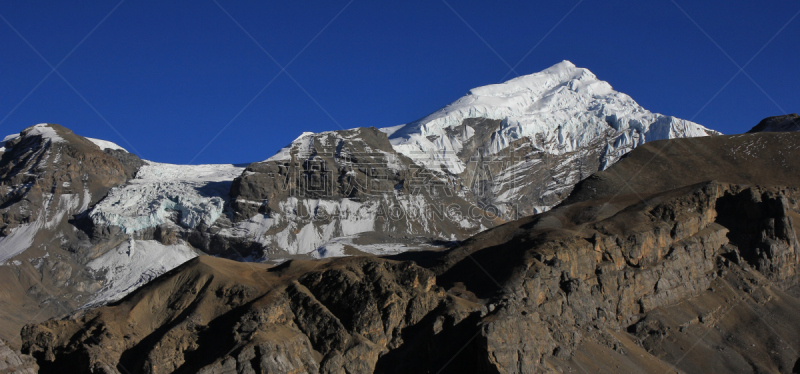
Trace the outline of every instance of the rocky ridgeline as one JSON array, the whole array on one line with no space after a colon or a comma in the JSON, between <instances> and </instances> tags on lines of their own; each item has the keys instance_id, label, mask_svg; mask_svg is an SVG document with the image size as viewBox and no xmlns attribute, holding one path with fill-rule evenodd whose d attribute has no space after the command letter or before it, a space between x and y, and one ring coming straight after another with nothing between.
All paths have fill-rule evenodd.
<instances>
[{"instance_id":1,"label":"rocky ridgeline","mask_svg":"<svg viewBox=\"0 0 800 374\"><path fill-rule=\"evenodd\" d=\"M800 131L800 115L795 113L778 116L768 117L761 121L754 127L747 133L766 132L787 132Z\"/></svg>"},{"instance_id":2,"label":"rocky ridgeline","mask_svg":"<svg viewBox=\"0 0 800 374\"><path fill-rule=\"evenodd\" d=\"M630 356L652 345L652 318L672 306L695 301L729 288L730 298L709 306L722 315L734 299L741 304L760 303L755 292L781 292L795 284L800 250L793 217L800 213L798 189L738 186L711 182L649 196L647 200L602 212L594 220L579 216L591 206L578 204L504 225L479 235L445 254L419 253L414 262L361 256L320 262L294 261L274 268L200 257L164 276L114 306L100 308L74 320L48 322L23 329L24 351L36 357L43 373L69 369L78 372L185 372L224 373L277 372L346 373L450 371L538 373L578 365L593 348L612 355L596 364L609 371L617 360L627 360L640 369L669 368L671 363L649 355L650 363ZM785 351L764 359L742 349L738 354L754 366L769 370L793 365L797 358ZM675 325L668 334L678 334L692 324L710 323L705 316L693 315ZM677 367L691 373L694 357ZM748 280L747 273L759 273L757 286ZM731 235L746 223L751 231ZM731 331L732 342L739 338Z\"/></svg>"}]
</instances>

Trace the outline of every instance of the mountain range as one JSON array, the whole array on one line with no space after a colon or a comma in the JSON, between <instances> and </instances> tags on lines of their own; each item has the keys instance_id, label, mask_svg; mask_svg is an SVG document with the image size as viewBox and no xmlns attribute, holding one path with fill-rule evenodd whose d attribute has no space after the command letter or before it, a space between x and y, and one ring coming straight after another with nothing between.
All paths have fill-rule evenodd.
<instances>
[{"instance_id":1,"label":"mountain range","mask_svg":"<svg viewBox=\"0 0 800 374\"><path fill-rule=\"evenodd\" d=\"M42 372L210 372L398 372L479 368L486 372L564 371L587 365L610 371L624 363L630 371L670 369L670 360L704 322L674 325L685 307L719 313L723 301L782 311L776 323L790 321L798 256L794 231L797 137L791 131L796 115L769 118L754 128L754 134L726 136L692 122L650 112L591 73L565 60L543 71L471 90L463 97L424 118L400 126L305 133L270 158L247 165L174 165L142 160L112 142L82 137L57 124L38 124L3 139L0 150L0 263L0 277L9 287L0 297L0 308L7 317L0 325L0 339L34 357ZM708 362L702 367L731 370L745 367L781 371L795 363L788 353L749 353L733 348L731 362ZM673 327L687 333L666 344L651 334L668 335ZM767 294L765 303L748 304L755 286ZM731 325L727 331L735 342L746 342L759 337L743 336ZM683 370L702 361L693 355L671 367ZM464 350L467 357L451 363L444 358ZM713 293L725 286L736 286L722 296ZM51 317L68 318L38 324Z\"/></svg>"},{"instance_id":2,"label":"mountain range","mask_svg":"<svg viewBox=\"0 0 800 374\"><path fill-rule=\"evenodd\" d=\"M277 265L240 262L202 255L168 272L115 303L63 319L28 325L22 330L22 352L35 358L41 372L161 373L180 372L221 373L340 373L470 372L493 373L570 372L792 372L798 368L800 292L797 287L800 244L797 240L800 132L686 138L648 142L605 171L599 171L576 185L571 196L552 210L489 228L449 249L412 251L389 256L353 256L319 259L293 259Z\"/></svg>"}]
</instances>

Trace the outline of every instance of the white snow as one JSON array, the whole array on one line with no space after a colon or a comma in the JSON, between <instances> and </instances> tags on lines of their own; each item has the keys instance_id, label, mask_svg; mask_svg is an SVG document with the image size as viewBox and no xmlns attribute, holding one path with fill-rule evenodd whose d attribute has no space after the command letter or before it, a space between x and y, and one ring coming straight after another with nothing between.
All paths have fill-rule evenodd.
<instances>
[{"instance_id":1,"label":"white snow","mask_svg":"<svg viewBox=\"0 0 800 374\"><path fill-rule=\"evenodd\" d=\"M171 210L180 212L180 224L188 228L192 228L201 223L211 225L222 214L231 182L243 172L244 168L228 164L200 165L178 165L148 162L139 171L134 179L126 185L112 189L107 196L92 209L90 216L95 224L107 226L114 225L122 228L124 232L131 233L144 229L157 226L168 221Z\"/></svg>"},{"instance_id":2,"label":"white snow","mask_svg":"<svg viewBox=\"0 0 800 374\"><path fill-rule=\"evenodd\" d=\"M402 125L397 125L389 127L381 128L378 130L387 134L387 136L392 136L395 132L406 126L401 124Z\"/></svg>"},{"instance_id":3,"label":"white snow","mask_svg":"<svg viewBox=\"0 0 800 374\"><path fill-rule=\"evenodd\" d=\"M278 211L272 212L270 217L259 215L238 223L230 229L222 229L222 233L229 236L250 238L263 245L296 254L310 253L320 246L338 236L348 236L366 232L374 231L379 203L373 202L359 203L346 198L339 200L301 199L291 197L280 202ZM311 221L329 220L329 223L316 224ZM299 211L312 212L305 216L299 215Z\"/></svg>"},{"instance_id":4,"label":"white snow","mask_svg":"<svg viewBox=\"0 0 800 374\"><path fill-rule=\"evenodd\" d=\"M117 150L121 150L126 152L128 151L124 148L120 146L115 143L109 141L98 139L86 137L86 139L90 141L96 145L102 150L108 149Z\"/></svg>"},{"instance_id":5,"label":"white snow","mask_svg":"<svg viewBox=\"0 0 800 374\"><path fill-rule=\"evenodd\" d=\"M496 154L516 139L526 138L547 153L560 154L574 151L586 145L611 129L619 133L619 141L608 149L614 155L617 148L630 149L631 142L635 140L637 146L645 142L682 136L706 136L708 129L695 123L649 112L625 94L614 91L609 83L600 80L587 69L577 67L569 61L564 61L541 72L516 78L503 83L474 88L465 96L424 118L401 127L397 126L381 129L388 134L395 150L434 170L448 171L457 174L462 172L465 166L456 155L462 148L462 144L473 135L467 130L451 136L446 129L457 129L464 119L481 117L502 120L501 128L495 133L484 152L488 154Z\"/></svg>"},{"instance_id":6,"label":"white snow","mask_svg":"<svg viewBox=\"0 0 800 374\"><path fill-rule=\"evenodd\" d=\"M175 245L166 246L157 241L151 240L136 240L132 239L109 251L87 264L88 269L96 273L103 273L105 280L103 288L95 294L92 300L81 308L90 308L118 300L151 280L197 256L195 252L187 244L180 242Z\"/></svg>"},{"instance_id":7,"label":"white snow","mask_svg":"<svg viewBox=\"0 0 800 374\"><path fill-rule=\"evenodd\" d=\"M47 218L44 228L49 230L53 229L62 222L63 217L69 213L73 213L78 212L78 208L82 206L82 200L80 195L76 194L62 194L60 196L52 216ZM48 197L49 202L48 204L50 207L44 212L47 213L52 209L53 202L54 203L52 195ZM88 204L88 202L83 202L83 204Z\"/></svg>"},{"instance_id":8,"label":"white snow","mask_svg":"<svg viewBox=\"0 0 800 374\"><path fill-rule=\"evenodd\" d=\"M237 223L232 228L223 228L219 231L220 235L253 240L267 248L287 252L291 254L310 254L317 257L321 253L338 253L336 248L345 248L334 243L366 233L378 231L388 232L398 226L407 227L402 234L428 236L442 236L439 221L428 219L433 214L424 196L420 194L414 195L396 193L384 194L375 200L357 201L347 198L337 199L317 199L290 197L278 203L278 208L272 211L269 216L260 214ZM484 229L480 224L469 222L457 217L446 215L446 219L462 228L472 230L480 230ZM363 251L370 253L395 253L396 248L391 244L381 244L379 248L366 246ZM361 248L364 244L354 245L352 247ZM387 206L387 201L394 205ZM298 212L309 212L304 215Z\"/></svg>"}]
</instances>

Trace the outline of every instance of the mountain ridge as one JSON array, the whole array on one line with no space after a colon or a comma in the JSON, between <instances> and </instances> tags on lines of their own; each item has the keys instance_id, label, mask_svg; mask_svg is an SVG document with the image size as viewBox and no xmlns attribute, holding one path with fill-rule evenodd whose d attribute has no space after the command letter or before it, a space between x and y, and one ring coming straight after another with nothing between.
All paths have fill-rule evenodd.
<instances>
[{"instance_id":1,"label":"mountain ridge","mask_svg":"<svg viewBox=\"0 0 800 374\"><path fill-rule=\"evenodd\" d=\"M56 317L112 302L197 255L206 254L246 261L279 261L357 255L383 255L422 250L442 251L477 233L526 215L546 211L565 198L577 182L613 163L624 153L657 136L709 135L699 124L693 131L669 130L680 121L647 112L626 95L612 92L590 72L562 62L553 74L576 79L550 79L551 73L533 74L512 82L540 79L550 99L530 97L550 119L568 116L568 122L590 118L594 130L583 139L556 125L540 136L508 137L509 131L527 126L525 121L485 117L462 118L453 126L438 129L440 138L426 141L460 145L441 154L465 165L461 172L418 161L397 149L386 129L362 128L303 135L270 158L247 165L171 165L142 160L112 142L81 137L58 125L40 124L4 139L0 153L0 169L16 171L0 175L0 187L19 192L4 196L0 243L0 276L13 286L9 294L0 295L0 308L10 316L0 326L0 336L16 347L18 327L32 319ZM30 202L48 202L44 217L52 223L52 230L31 226ZM608 98L614 97L594 114L572 118L567 103L579 102L591 106ZM473 89L472 95L499 95L497 87ZM45 189L35 175L57 175ZM72 192L88 187L89 198ZM61 174L70 169L77 179L73 180ZM9 250L10 239L25 245L14 245L18 250ZM506 96L526 95L521 89ZM23 232L20 225L31 228Z\"/></svg>"}]
</instances>

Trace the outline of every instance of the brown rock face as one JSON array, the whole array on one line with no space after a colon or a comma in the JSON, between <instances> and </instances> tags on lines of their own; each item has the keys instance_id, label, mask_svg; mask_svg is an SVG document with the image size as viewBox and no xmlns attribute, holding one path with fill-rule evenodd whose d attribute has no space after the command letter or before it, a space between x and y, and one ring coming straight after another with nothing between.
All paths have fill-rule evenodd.
<instances>
[{"instance_id":1,"label":"brown rock face","mask_svg":"<svg viewBox=\"0 0 800 374\"><path fill-rule=\"evenodd\" d=\"M77 318L25 326L23 352L36 358L42 372L177 373L380 373L687 372L793 372L800 357L800 290L797 283L800 248L796 233L800 222L800 180L789 172L798 166L794 153L800 137L794 134L756 134L682 143L687 149L662 150L679 169L668 174L656 167L635 170L656 153L654 148L641 147L616 166L589 179L568 203L546 213L511 222L483 232L446 251L407 253L387 258L354 257L317 261L290 261L276 267L200 257L159 278L118 303L90 311ZM774 170L746 169L767 161L750 159L735 163L721 181L702 180L705 162L724 167L726 158L741 154L725 151L752 144L772 144ZM709 170L711 178L727 172ZM633 186L633 190L614 189L620 185Z\"/></svg>"},{"instance_id":2,"label":"brown rock face","mask_svg":"<svg viewBox=\"0 0 800 374\"><path fill-rule=\"evenodd\" d=\"M442 238L464 239L485 228L503 222L495 208L491 215L483 210L488 205L476 199L468 183L453 176L424 168L393 149L385 133L375 128L358 128L307 135L283 150L273 159L250 164L242 175L234 180L230 193L234 221L238 222L262 215L275 221L266 230L267 235L260 243L271 251L301 254L313 252L330 239L361 234L364 242L374 238L392 238L390 242L411 242L410 238L421 237L430 241ZM308 238L325 238L320 242L311 242ZM224 253L211 248L210 253ZM256 256L264 249L258 246Z\"/></svg>"},{"instance_id":3,"label":"brown rock face","mask_svg":"<svg viewBox=\"0 0 800 374\"><path fill-rule=\"evenodd\" d=\"M285 266L269 268L264 265L246 264L201 256L145 287L148 291L131 295L115 307L95 310L74 321L56 321L26 327L22 333L26 337L25 350L41 360L43 372L75 371L88 372L93 370L156 373L189 372L222 373L233 368L234 372L373 372L381 354L404 345L403 331L434 315L454 321L464 318L464 310L477 309L478 305L457 303L436 285L433 273L412 263L368 258L344 259L322 263L296 261Z\"/></svg>"},{"instance_id":4,"label":"brown rock face","mask_svg":"<svg viewBox=\"0 0 800 374\"><path fill-rule=\"evenodd\" d=\"M512 275L506 285L512 292L496 314L497 320L487 324L479 344L489 353L488 360L499 372L524 372L545 370L550 366L580 366L587 345L599 344L611 350L626 351L632 350L619 335L626 330L639 339L651 338L645 328L648 319L671 306L715 296L714 290L731 288L744 280L739 277L743 268L730 262L728 258L749 258L738 253L752 253L748 248L764 248L763 254L748 262L742 261L744 268L757 270L762 279L773 279L762 284L776 291L795 285L798 260L798 243L794 234L793 219L765 203L758 211L764 228L749 236L748 247L740 246L727 219L719 219L720 211L726 212L730 196L747 196L747 202L757 205L765 201L783 201L786 191L769 191L710 183L674 197L661 195L653 198L667 200L653 206L640 205L639 209L627 209L608 219L585 226L572 228L586 233L577 237L555 232L542 233L538 236L519 235L515 240L541 242L536 251L528 252L524 258L528 270ZM782 367L794 358L789 355L764 359L741 350L740 361L757 361L761 367L776 369ZM688 372L698 372L693 361L679 362L661 361L666 368L673 364ZM793 228L789 230L771 230L771 222L784 222ZM787 211L797 212L797 206L777 204ZM723 299L714 308L726 308L729 299ZM735 295L747 303L756 302L743 294ZM678 333L680 325L668 328L673 335ZM607 359L596 365L610 369ZM549 357L568 359L569 364L553 360ZM797 198L797 190L791 190L790 195ZM534 227L547 223L532 221ZM776 262L767 264L767 255ZM741 339L731 332L731 340ZM527 339L528 334L536 336L536 340ZM746 219L744 214L737 214L738 219ZM521 365L525 369L508 370ZM480 250L471 255L478 259Z\"/></svg>"},{"instance_id":5,"label":"brown rock face","mask_svg":"<svg viewBox=\"0 0 800 374\"><path fill-rule=\"evenodd\" d=\"M407 166L411 161L395 153L385 134L374 128L360 128L349 130L312 135L314 139L310 149L293 149L287 159L258 162L250 164L243 175L235 180L231 189L232 203L236 220L246 219L258 213L268 213L281 210L278 203L290 196L316 198L368 198L375 193L394 191L398 184L401 188L405 179L409 179L412 170ZM389 157L399 158L404 167L395 173L385 166L390 162ZM349 138L357 138L358 141L344 142Z\"/></svg>"}]
</instances>

